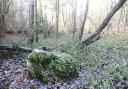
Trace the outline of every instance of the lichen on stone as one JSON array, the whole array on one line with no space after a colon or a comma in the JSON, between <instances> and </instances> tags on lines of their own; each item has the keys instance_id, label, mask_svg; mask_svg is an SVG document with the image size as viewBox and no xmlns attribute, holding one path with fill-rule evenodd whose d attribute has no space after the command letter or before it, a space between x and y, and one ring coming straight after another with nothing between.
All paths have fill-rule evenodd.
<instances>
[{"instance_id":1,"label":"lichen on stone","mask_svg":"<svg viewBox=\"0 0 128 89\"><path fill-rule=\"evenodd\" d=\"M57 52L49 52L41 50L34 49L36 50L32 50L34 51L28 55L27 61L27 65L29 76L31 76L31 77L39 79L39 80L47 82L51 75L61 79L67 79L73 77L77 77L79 74L79 64L76 59L74 59L71 55L63 53Z\"/></svg>"}]
</instances>

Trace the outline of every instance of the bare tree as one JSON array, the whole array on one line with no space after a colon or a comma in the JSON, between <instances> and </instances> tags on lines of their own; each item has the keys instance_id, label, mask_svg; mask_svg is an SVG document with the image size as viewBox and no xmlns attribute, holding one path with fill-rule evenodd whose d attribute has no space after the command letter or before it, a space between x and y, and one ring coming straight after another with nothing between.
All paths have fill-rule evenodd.
<instances>
[{"instance_id":1,"label":"bare tree","mask_svg":"<svg viewBox=\"0 0 128 89\"><path fill-rule=\"evenodd\" d=\"M89 35L86 39L82 40L81 41L82 44L85 45L89 45L91 43L96 41L98 39L95 39L95 38L100 35L100 34L107 25L113 16L123 5L127 0L119 0L118 2L107 15L105 18L96 30L96 31ZM100 37L98 37L98 38L99 38Z\"/></svg>"},{"instance_id":2,"label":"bare tree","mask_svg":"<svg viewBox=\"0 0 128 89\"><path fill-rule=\"evenodd\" d=\"M34 0L30 0L29 3L30 4L29 7L29 21L30 33L29 31L30 35L28 42L29 40L29 43L33 43L34 40L32 32L33 32L34 27L33 22L34 24Z\"/></svg>"},{"instance_id":3,"label":"bare tree","mask_svg":"<svg viewBox=\"0 0 128 89\"><path fill-rule=\"evenodd\" d=\"M73 8L73 39L74 37L77 29L76 26L76 20L77 8L77 0L75 0L75 8Z\"/></svg>"},{"instance_id":4,"label":"bare tree","mask_svg":"<svg viewBox=\"0 0 128 89\"><path fill-rule=\"evenodd\" d=\"M38 22L38 18L37 9L37 0L35 0L35 40L37 43L39 39L38 34L38 30L37 32L38 29L38 25L37 27Z\"/></svg>"},{"instance_id":5,"label":"bare tree","mask_svg":"<svg viewBox=\"0 0 128 89\"><path fill-rule=\"evenodd\" d=\"M6 26L7 28L6 23L6 18L9 13L10 8L13 2L13 0L0 0L0 36L4 34L3 33L7 30Z\"/></svg>"},{"instance_id":6,"label":"bare tree","mask_svg":"<svg viewBox=\"0 0 128 89\"><path fill-rule=\"evenodd\" d=\"M84 18L81 29L80 28L79 40L81 40L83 34L86 21L88 13L89 5L89 0L87 0L86 4L86 8Z\"/></svg>"},{"instance_id":7,"label":"bare tree","mask_svg":"<svg viewBox=\"0 0 128 89\"><path fill-rule=\"evenodd\" d=\"M2 35L3 29L4 28L3 25L3 18L4 20L3 13L3 3L4 2L0 1L0 37Z\"/></svg>"},{"instance_id":8,"label":"bare tree","mask_svg":"<svg viewBox=\"0 0 128 89\"><path fill-rule=\"evenodd\" d=\"M59 35L58 36L59 30L59 5L60 1L58 0L56 0L56 34L57 32L56 37L57 39Z\"/></svg>"}]
</instances>

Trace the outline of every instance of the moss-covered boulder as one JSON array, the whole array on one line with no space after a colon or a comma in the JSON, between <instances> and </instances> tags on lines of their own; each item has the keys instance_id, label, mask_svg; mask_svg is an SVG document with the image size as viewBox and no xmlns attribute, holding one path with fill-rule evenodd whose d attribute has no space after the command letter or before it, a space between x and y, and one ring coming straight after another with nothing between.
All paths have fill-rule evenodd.
<instances>
[{"instance_id":1,"label":"moss-covered boulder","mask_svg":"<svg viewBox=\"0 0 128 89\"><path fill-rule=\"evenodd\" d=\"M29 76L31 76L31 77L39 79L39 80L47 82L51 75L52 76L56 76L58 78L63 79L67 79L73 77L75 77L79 75L79 63L70 55L64 53L56 52L49 52L41 50L36 49L31 53L29 54L27 60L27 64Z\"/></svg>"}]
</instances>

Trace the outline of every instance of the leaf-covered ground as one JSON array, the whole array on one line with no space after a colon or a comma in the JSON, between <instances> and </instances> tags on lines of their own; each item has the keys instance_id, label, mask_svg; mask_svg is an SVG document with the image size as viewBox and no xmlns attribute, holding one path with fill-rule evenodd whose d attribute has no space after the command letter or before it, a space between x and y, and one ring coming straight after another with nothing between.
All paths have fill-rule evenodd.
<instances>
[{"instance_id":1,"label":"leaf-covered ground","mask_svg":"<svg viewBox=\"0 0 128 89\"><path fill-rule=\"evenodd\" d=\"M9 87L12 89L128 89L128 37L126 34L125 36L109 37L104 37L102 38L98 41L86 47L82 50L78 49L80 48L73 47L75 48L70 48L66 53L70 54L78 60L80 61L81 65L81 71L79 77L77 78L65 81L50 81L48 85L46 85L35 79L32 79L28 78L27 74L26 63L25 59L26 59L27 54L21 53L4 51L0 51L0 89L8 89Z\"/></svg>"},{"instance_id":2,"label":"leaf-covered ground","mask_svg":"<svg viewBox=\"0 0 128 89\"><path fill-rule=\"evenodd\" d=\"M85 80L86 73L84 73L85 71L82 67L81 72L78 78L73 79L66 81L49 81L48 85L46 85L35 79L28 78L27 73L26 62L24 58L27 56L25 55L24 57L24 54L20 55L16 53L11 54L6 51L0 51L1 52L0 57L1 59L2 57L0 64L1 64L0 67L1 67L0 72L0 89L9 89L7 88L14 89L77 89L77 88L81 89L86 82L85 83L86 78Z\"/></svg>"}]
</instances>

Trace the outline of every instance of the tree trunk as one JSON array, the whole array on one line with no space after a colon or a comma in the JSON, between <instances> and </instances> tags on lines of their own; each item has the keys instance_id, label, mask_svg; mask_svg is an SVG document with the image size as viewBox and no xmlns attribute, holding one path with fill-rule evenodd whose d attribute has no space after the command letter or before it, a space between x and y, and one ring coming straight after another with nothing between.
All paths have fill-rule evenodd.
<instances>
[{"instance_id":1,"label":"tree trunk","mask_svg":"<svg viewBox=\"0 0 128 89\"><path fill-rule=\"evenodd\" d=\"M77 30L76 24L77 26L76 22L76 18L77 10L77 0L75 2L75 9L73 11L73 22L74 20L73 25L74 25L73 32L73 39L75 36L75 34Z\"/></svg>"},{"instance_id":2,"label":"tree trunk","mask_svg":"<svg viewBox=\"0 0 128 89\"><path fill-rule=\"evenodd\" d=\"M30 12L29 16L30 20L29 18L30 21L29 22L31 32L30 30L30 36L29 40L30 42L28 43L32 43L31 44L35 42L33 41L38 41L38 37L37 28L37 0L33 0L29 2L31 3L30 6L30 10L29 14Z\"/></svg>"},{"instance_id":3,"label":"tree trunk","mask_svg":"<svg viewBox=\"0 0 128 89\"><path fill-rule=\"evenodd\" d=\"M37 27L38 22L38 18L37 7L37 0L35 0L35 41L38 42L39 41L38 32L38 25Z\"/></svg>"},{"instance_id":4,"label":"tree trunk","mask_svg":"<svg viewBox=\"0 0 128 89\"><path fill-rule=\"evenodd\" d=\"M107 25L113 16L123 5L127 0L119 0L119 1L112 9L107 15L106 17L99 26L94 33L90 34L86 39L82 40L81 41L82 44L85 45L89 45L91 43L96 41L96 40L100 38L99 37L100 34ZM94 40L95 36L96 38L98 35L98 38L96 39Z\"/></svg>"},{"instance_id":5,"label":"tree trunk","mask_svg":"<svg viewBox=\"0 0 128 89\"><path fill-rule=\"evenodd\" d=\"M6 22L5 17L7 14L7 8L6 10L7 6L6 0L2 0L4 1L1 1L0 6L0 38L2 35L3 37L6 30Z\"/></svg>"},{"instance_id":6,"label":"tree trunk","mask_svg":"<svg viewBox=\"0 0 128 89\"><path fill-rule=\"evenodd\" d=\"M59 28L59 0L56 0L56 40L58 38Z\"/></svg>"},{"instance_id":7,"label":"tree trunk","mask_svg":"<svg viewBox=\"0 0 128 89\"><path fill-rule=\"evenodd\" d=\"M89 4L89 0L87 0L86 5L86 9L85 13L84 18L81 29L80 28L79 40L81 40L83 34L86 21L87 17Z\"/></svg>"}]
</instances>

